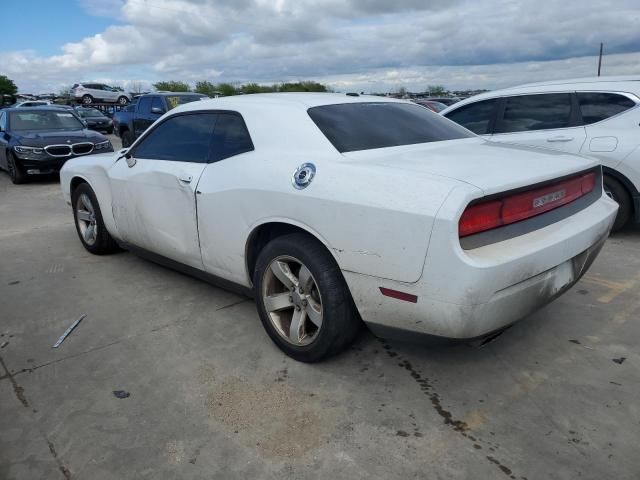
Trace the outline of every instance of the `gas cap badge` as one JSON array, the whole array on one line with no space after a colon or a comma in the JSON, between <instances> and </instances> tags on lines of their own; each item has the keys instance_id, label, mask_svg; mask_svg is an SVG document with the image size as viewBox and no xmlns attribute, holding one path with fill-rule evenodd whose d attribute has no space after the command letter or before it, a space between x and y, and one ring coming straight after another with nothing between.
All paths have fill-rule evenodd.
<instances>
[{"instance_id":1,"label":"gas cap badge","mask_svg":"<svg viewBox=\"0 0 640 480\"><path fill-rule=\"evenodd\" d=\"M292 179L292 183L295 188L300 190L306 188L312 181L316 173L316 168L314 164L310 163L304 163L297 168L293 174Z\"/></svg>"}]
</instances>

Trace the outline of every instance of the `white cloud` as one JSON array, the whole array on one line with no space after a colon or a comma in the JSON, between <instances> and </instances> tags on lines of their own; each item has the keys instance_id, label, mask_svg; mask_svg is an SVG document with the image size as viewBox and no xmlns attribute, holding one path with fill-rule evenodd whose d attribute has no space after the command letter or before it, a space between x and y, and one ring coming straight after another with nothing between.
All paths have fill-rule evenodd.
<instances>
[{"instance_id":1,"label":"white cloud","mask_svg":"<svg viewBox=\"0 0 640 480\"><path fill-rule=\"evenodd\" d=\"M383 0L80 0L81 7L91 14L115 18L121 23L78 42L64 44L59 55L44 58L30 51L0 53L4 72L16 81L22 90L48 90L80 80L110 78L116 83L142 78L150 82L160 79L275 82L302 78L331 82L335 87L385 91L402 86L416 90L431 82L458 88L496 87L540 79L592 74L593 55L602 39L606 44L605 73L624 72L640 75L640 65L637 55L640 50L640 11L635 0L616 0L604 6L596 0L573 2L510 0L438 0L430 2L415 0L393 2Z\"/></svg>"}]
</instances>

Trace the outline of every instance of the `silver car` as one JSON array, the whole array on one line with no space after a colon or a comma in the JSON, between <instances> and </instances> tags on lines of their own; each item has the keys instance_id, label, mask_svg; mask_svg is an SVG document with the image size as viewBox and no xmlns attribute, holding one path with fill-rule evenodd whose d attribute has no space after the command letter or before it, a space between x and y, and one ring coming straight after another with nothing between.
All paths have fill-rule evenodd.
<instances>
[{"instance_id":1,"label":"silver car","mask_svg":"<svg viewBox=\"0 0 640 480\"><path fill-rule=\"evenodd\" d=\"M98 102L111 103L116 103L122 105L127 105L131 100L131 95L117 88L101 83L92 83L78 83L74 84L71 90L71 98L81 102L86 105Z\"/></svg>"}]
</instances>

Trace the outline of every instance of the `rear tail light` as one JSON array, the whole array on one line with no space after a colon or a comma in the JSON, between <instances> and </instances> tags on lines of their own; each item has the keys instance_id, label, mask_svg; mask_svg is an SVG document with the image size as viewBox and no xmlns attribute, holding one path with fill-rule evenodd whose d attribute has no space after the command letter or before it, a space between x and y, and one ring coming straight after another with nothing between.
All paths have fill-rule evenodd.
<instances>
[{"instance_id":1,"label":"rear tail light","mask_svg":"<svg viewBox=\"0 0 640 480\"><path fill-rule=\"evenodd\" d=\"M544 213L570 203L592 191L596 185L596 174L591 172L545 186L491 200L470 205L463 213L459 222L459 236L463 237L515 223Z\"/></svg>"}]
</instances>

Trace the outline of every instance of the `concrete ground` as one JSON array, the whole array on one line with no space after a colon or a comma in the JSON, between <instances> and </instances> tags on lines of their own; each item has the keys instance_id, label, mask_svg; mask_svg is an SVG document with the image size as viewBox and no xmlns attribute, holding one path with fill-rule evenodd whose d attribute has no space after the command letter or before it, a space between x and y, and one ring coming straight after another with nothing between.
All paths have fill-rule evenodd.
<instances>
[{"instance_id":1,"label":"concrete ground","mask_svg":"<svg viewBox=\"0 0 640 480\"><path fill-rule=\"evenodd\" d=\"M0 172L0 479L343 479L501 479L636 479L640 477L640 366L639 343L640 229L612 236L589 273L569 293L482 348L465 345L420 346L379 340L364 331L350 351L321 364L300 364L281 354L263 331L251 301L125 253L102 257L88 255L77 239L70 210L63 201L56 179L44 179L22 186L15 186ZM83 313L87 316L58 349L50 348L62 332ZM127 398L117 398L113 391L128 392Z\"/></svg>"}]
</instances>

